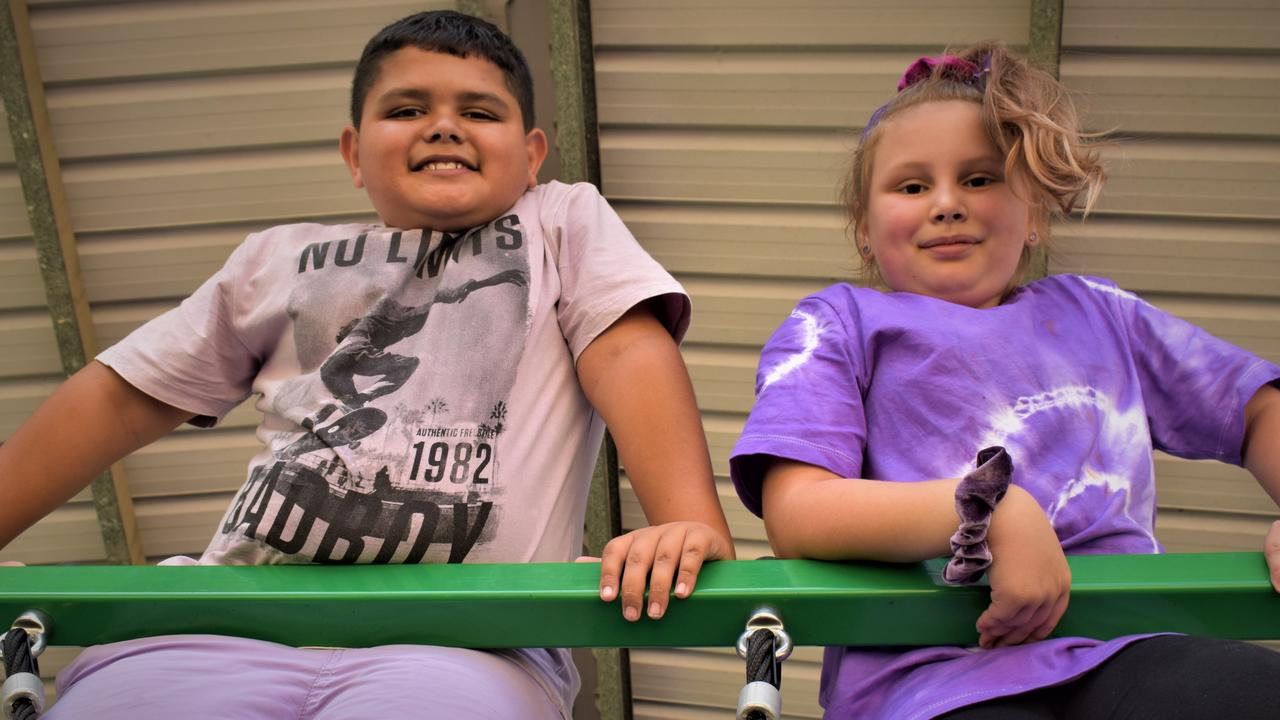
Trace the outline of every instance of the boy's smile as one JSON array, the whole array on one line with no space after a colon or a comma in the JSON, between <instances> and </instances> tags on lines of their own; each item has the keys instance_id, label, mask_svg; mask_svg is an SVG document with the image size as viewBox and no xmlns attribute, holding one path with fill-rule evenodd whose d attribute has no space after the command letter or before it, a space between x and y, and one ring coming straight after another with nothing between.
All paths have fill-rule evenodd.
<instances>
[{"instance_id":1,"label":"boy's smile","mask_svg":"<svg viewBox=\"0 0 1280 720\"><path fill-rule=\"evenodd\" d=\"M873 162L866 218L857 231L859 244L868 243L885 283L893 290L926 295L977 308L996 306L1015 281L1024 247L1029 244L1033 227L1030 206L1016 195L1004 172L1003 159L986 135L981 122L978 105L967 100L932 101L904 111L884 124Z\"/></svg>"},{"instance_id":2,"label":"boy's smile","mask_svg":"<svg viewBox=\"0 0 1280 720\"><path fill-rule=\"evenodd\" d=\"M380 65L377 78L366 97L359 129L348 125L341 137L341 150L356 186L364 188L384 224L395 228L457 231L486 224L511 207L525 190L536 185L537 172L547 152L546 136L536 128L526 134L517 100L507 86L503 72L490 61L477 57L462 58L407 46L387 56Z\"/></svg>"}]
</instances>

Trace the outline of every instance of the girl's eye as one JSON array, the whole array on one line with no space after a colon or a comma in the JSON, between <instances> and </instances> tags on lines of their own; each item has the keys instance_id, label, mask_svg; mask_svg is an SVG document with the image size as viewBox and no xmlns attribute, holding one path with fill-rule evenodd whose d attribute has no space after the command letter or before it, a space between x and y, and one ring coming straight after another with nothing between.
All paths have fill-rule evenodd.
<instances>
[{"instance_id":1,"label":"girl's eye","mask_svg":"<svg viewBox=\"0 0 1280 720\"><path fill-rule=\"evenodd\" d=\"M976 176L969 179L968 184L972 187L980 188L990 186L996 182L995 178L987 176Z\"/></svg>"},{"instance_id":2,"label":"girl's eye","mask_svg":"<svg viewBox=\"0 0 1280 720\"><path fill-rule=\"evenodd\" d=\"M899 187L899 192L911 195L920 194L924 192L926 188L924 184L915 182L907 183Z\"/></svg>"}]
</instances>

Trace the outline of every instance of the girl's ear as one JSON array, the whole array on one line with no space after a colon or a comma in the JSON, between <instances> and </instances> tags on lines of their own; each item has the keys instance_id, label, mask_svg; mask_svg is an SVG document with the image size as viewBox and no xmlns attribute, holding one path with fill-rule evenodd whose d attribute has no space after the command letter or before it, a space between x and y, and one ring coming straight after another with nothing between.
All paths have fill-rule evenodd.
<instances>
[{"instance_id":1,"label":"girl's ear","mask_svg":"<svg viewBox=\"0 0 1280 720\"><path fill-rule=\"evenodd\" d=\"M1032 206L1028 208L1028 233L1025 244L1028 247L1033 247L1039 245L1048 235L1048 229L1050 220L1049 213L1042 208Z\"/></svg>"},{"instance_id":2,"label":"girl's ear","mask_svg":"<svg viewBox=\"0 0 1280 720\"><path fill-rule=\"evenodd\" d=\"M871 251L870 243L868 233L865 228L865 223L859 223L854 230L854 240L856 244L856 248L859 255L865 259L870 257Z\"/></svg>"}]
</instances>

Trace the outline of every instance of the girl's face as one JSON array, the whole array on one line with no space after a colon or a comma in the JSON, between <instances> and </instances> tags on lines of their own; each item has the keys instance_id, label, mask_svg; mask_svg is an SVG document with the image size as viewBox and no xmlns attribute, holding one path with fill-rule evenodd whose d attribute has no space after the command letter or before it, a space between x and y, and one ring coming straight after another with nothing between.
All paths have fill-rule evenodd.
<instances>
[{"instance_id":1,"label":"girl's face","mask_svg":"<svg viewBox=\"0 0 1280 720\"><path fill-rule=\"evenodd\" d=\"M888 288L925 295L976 308L996 307L1012 285L1033 228L1031 208L1015 194L1003 170L1003 159L983 131L978 104L961 100L931 101L906 110L884 122L874 156L864 220L857 228L858 245L868 247Z\"/></svg>"}]
</instances>

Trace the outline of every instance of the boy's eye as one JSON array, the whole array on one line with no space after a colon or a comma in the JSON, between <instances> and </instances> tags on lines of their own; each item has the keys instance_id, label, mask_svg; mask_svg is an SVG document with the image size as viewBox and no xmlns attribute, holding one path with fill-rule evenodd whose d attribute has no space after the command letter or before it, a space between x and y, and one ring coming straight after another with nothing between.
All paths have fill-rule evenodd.
<instances>
[{"instance_id":1,"label":"boy's eye","mask_svg":"<svg viewBox=\"0 0 1280 720\"><path fill-rule=\"evenodd\" d=\"M496 115L488 111L476 109L474 110L467 110L462 113L463 117L474 120L494 121L498 119Z\"/></svg>"},{"instance_id":2,"label":"boy's eye","mask_svg":"<svg viewBox=\"0 0 1280 720\"><path fill-rule=\"evenodd\" d=\"M410 107L405 107L403 108L397 108L388 113L388 118L413 118L421 116L423 112L422 108Z\"/></svg>"}]
</instances>

